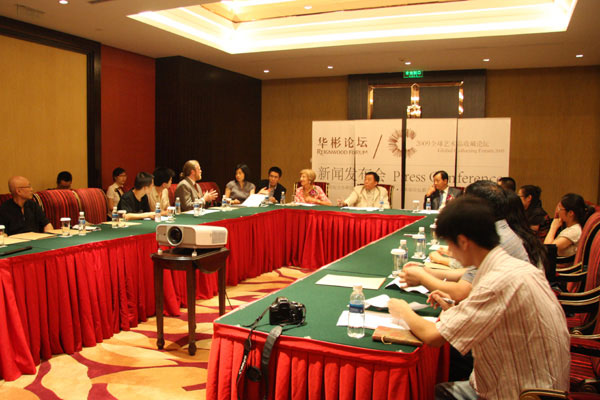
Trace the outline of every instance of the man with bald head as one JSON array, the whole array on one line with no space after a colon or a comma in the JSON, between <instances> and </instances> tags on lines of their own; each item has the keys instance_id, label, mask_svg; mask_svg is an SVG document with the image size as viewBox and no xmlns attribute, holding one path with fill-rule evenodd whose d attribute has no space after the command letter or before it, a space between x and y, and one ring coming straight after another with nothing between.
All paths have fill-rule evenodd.
<instances>
[{"instance_id":1,"label":"man with bald head","mask_svg":"<svg viewBox=\"0 0 600 400\"><path fill-rule=\"evenodd\" d=\"M9 190L12 195L12 199L6 201L0 205L0 225L4 225L6 234L10 236L17 233L34 232L47 232L54 228L39 205L32 200L33 196L33 189L28 179L21 176L15 176L9 179L8 184Z\"/></svg>"}]
</instances>

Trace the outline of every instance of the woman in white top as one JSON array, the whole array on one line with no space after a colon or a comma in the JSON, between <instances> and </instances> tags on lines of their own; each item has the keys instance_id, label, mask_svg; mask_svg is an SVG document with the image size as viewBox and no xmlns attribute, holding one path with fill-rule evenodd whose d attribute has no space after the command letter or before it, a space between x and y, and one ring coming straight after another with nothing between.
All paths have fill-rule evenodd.
<instances>
[{"instance_id":1,"label":"woman in white top","mask_svg":"<svg viewBox=\"0 0 600 400\"><path fill-rule=\"evenodd\" d=\"M585 204L584 200L579 194L569 193L562 197L555 210L555 216L548 233L544 241L545 244L556 244L558 256L565 257L574 255L577 251L577 246L581 236L582 227L589 216L594 210ZM564 229L558 233L559 228L564 225Z\"/></svg>"}]
</instances>

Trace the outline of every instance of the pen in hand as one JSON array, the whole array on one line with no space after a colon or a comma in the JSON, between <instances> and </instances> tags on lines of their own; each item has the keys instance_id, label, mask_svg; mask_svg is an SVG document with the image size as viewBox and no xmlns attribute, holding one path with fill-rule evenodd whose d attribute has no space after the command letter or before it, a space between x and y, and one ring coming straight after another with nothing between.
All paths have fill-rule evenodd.
<instances>
[{"instance_id":1,"label":"pen in hand","mask_svg":"<svg viewBox=\"0 0 600 400\"><path fill-rule=\"evenodd\" d=\"M453 299L444 297L440 297L440 299L451 305L455 305L455 301Z\"/></svg>"}]
</instances>

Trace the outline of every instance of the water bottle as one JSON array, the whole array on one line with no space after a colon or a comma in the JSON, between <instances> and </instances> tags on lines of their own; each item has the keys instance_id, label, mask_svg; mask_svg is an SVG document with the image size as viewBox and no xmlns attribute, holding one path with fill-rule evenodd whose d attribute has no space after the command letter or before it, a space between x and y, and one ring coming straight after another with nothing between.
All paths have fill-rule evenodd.
<instances>
[{"instance_id":1,"label":"water bottle","mask_svg":"<svg viewBox=\"0 0 600 400\"><path fill-rule=\"evenodd\" d=\"M431 199L428 197L427 196L426 203L426 210L430 211L431 209Z\"/></svg>"},{"instance_id":2,"label":"water bottle","mask_svg":"<svg viewBox=\"0 0 600 400\"><path fill-rule=\"evenodd\" d=\"M425 257L425 235L420 233L412 236L415 240L415 251L413 257L414 258L424 259Z\"/></svg>"},{"instance_id":3,"label":"water bottle","mask_svg":"<svg viewBox=\"0 0 600 400\"><path fill-rule=\"evenodd\" d=\"M280 204L283 205L285 204L285 191L282 191L281 193Z\"/></svg>"},{"instance_id":4,"label":"water bottle","mask_svg":"<svg viewBox=\"0 0 600 400\"><path fill-rule=\"evenodd\" d=\"M200 199L196 199L194 200L193 209L193 213L194 217L196 217L200 216Z\"/></svg>"},{"instance_id":5,"label":"water bottle","mask_svg":"<svg viewBox=\"0 0 600 400\"><path fill-rule=\"evenodd\" d=\"M353 286L353 291L350 297L348 319L347 333L349 337L357 338L361 338L364 336L365 310L365 297L362 291L362 285L358 284Z\"/></svg>"},{"instance_id":6,"label":"water bottle","mask_svg":"<svg viewBox=\"0 0 600 400\"><path fill-rule=\"evenodd\" d=\"M115 206L112 211L112 222L113 220L112 228L118 228L119 221L119 217L117 209L117 207Z\"/></svg>"},{"instance_id":7,"label":"water bottle","mask_svg":"<svg viewBox=\"0 0 600 400\"><path fill-rule=\"evenodd\" d=\"M400 242L399 249L405 250L404 251L404 256L403 254L404 259L402 263L402 265L405 265L408 261L408 253L407 242L405 239L401 239Z\"/></svg>"},{"instance_id":8,"label":"water bottle","mask_svg":"<svg viewBox=\"0 0 600 400\"><path fill-rule=\"evenodd\" d=\"M161 211L160 204L158 201L155 205L155 216L154 218L157 223L161 222Z\"/></svg>"},{"instance_id":9,"label":"water bottle","mask_svg":"<svg viewBox=\"0 0 600 400\"><path fill-rule=\"evenodd\" d=\"M379 211L384 211L384 202L382 198L379 203Z\"/></svg>"},{"instance_id":10,"label":"water bottle","mask_svg":"<svg viewBox=\"0 0 600 400\"><path fill-rule=\"evenodd\" d=\"M181 214L181 204L180 199L178 196L175 200L175 214L177 215Z\"/></svg>"},{"instance_id":11,"label":"water bottle","mask_svg":"<svg viewBox=\"0 0 600 400\"><path fill-rule=\"evenodd\" d=\"M78 234L79 236L83 236L86 234L86 230L85 228L86 222L85 218L84 211L80 211L79 215L78 226Z\"/></svg>"}]
</instances>

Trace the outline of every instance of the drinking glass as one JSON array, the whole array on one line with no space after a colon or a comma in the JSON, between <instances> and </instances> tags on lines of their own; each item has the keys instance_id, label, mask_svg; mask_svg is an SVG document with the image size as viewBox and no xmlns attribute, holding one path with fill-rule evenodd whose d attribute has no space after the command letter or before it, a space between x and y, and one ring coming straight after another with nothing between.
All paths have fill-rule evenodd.
<instances>
[{"instance_id":1,"label":"drinking glass","mask_svg":"<svg viewBox=\"0 0 600 400\"><path fill-rule=\"evenodd\" d=\"M420 208L419 209L420 205L420 201L418 200L413 200L413 212L419 212Z\"/></svg>"},{"instance_id":2,"label":"drinking glass","mask_svg":"<svg viewBox=\"0 0 600 400\"><path fill-rule=\"evenodd\" d=\"M396 248L391 250L391 254L393 255L393 270L392 274L395 278L401 270L402 271L404 265L405 255L405 250L398 248Z\"/></svg>"},{"instance_id":3,"label":"drinking glass","mask_svg":"<svg viewBox=\"0 0 600 400\"><path fill-rule=\"evenodd\" d=\"M64 217L60 219L61 223L61 235L62 237L66 237L70 236L70 226L71 218L67 217Z\"/></svg>"},{"instance_id":4,"label":"drinking glass","mask_svg":"<svg viewBox=\"0 0 600 400\"><path fill-rule=\"evenodd\" d=\"M123 228L126 227L126 215L127 211L125 210L118 210L119 220L119 227Z\"/></svg>"},{"instance_id":5,"label":"drinking glass","mask_svg":"<svg viewBox=\"0 0 600 400\"><path fill-rule=\"evenodd\" d=\"M170 206L167 208L168 214L168 221L166 222L173 222L174 220L175 211L175 207L174 206Z\"/></svg>"},{"instance_id":6,"label":"drinking glass","mask_svg":"<svg viewBox=\"0 0 600 400\"><path fill-rule=\"evenodd\" d=\"M2 247L6 247L4 237L5 226L4 225L0 225L0 248Z\"/></svg>"}]
</instances>

